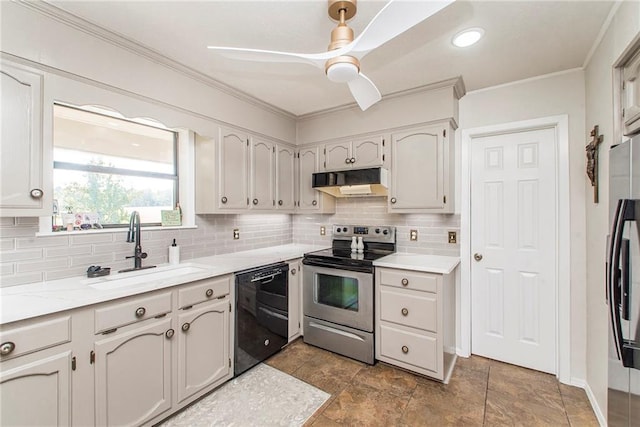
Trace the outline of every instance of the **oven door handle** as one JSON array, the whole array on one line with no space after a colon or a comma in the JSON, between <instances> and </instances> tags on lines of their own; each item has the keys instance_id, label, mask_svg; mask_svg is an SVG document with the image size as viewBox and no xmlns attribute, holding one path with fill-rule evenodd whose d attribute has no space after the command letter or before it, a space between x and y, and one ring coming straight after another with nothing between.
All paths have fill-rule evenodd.
<instances>
[{"instance_id":1,"label":"oven door handle","mask_svg":"<svg viewBox=\"0 0 640 427\"><path fill-rule=\"evenodd\" d=\"M365 340L361 337L355 334L345 331L333 328L311 321L309 324L310 326L315 328L324 330L331 333L345 336L346 337L351 339L355 339L360 341L364 341Z\"/></svg>"},{"instance_id":2,"label":"oven door handle","mask_svg":"<svg viewBox=\"0 0 640 427\"><path fill-rule=\"evenodd\" d=\"M264 283L264 284L272 282L275 278L277 276L282 274L282 272L278 272L270 275L258 277L251 280L251 283L258 282ZM266 279L270 279L271 280L264 281L262 281Z\"/></svg>"}]
</instances>

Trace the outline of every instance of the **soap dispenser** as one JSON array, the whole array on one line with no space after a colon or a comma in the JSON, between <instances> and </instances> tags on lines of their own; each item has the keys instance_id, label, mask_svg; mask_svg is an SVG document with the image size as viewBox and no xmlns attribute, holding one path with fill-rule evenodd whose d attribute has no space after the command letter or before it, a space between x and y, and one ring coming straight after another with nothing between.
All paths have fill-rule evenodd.
<instances>
[{"instance_id":1,"label":"soap dispenser","mask_svg":"<svg viewBox=\"0 0 640 427\"><path fill-rule=\"evenodd\" d=\"M357 241L356 236L353 236L352 239L350 249L351 247L351 252L354 252L354 254L357 250Z\"/></svg>"},{"instance_id":2,"label":"soap dispenser","mask_svg":"<svg viewBox=\"0 0 640 427\"><path fill-rule=\"evenodd\" d=\"M174 265L175 265L179 264L180 260L180 254L179 250L180 250L179 246L177 246L176 241L176 239L173 239L173 243L172 244L169 248L169 264Z\"/></svg>"}]
</instances>

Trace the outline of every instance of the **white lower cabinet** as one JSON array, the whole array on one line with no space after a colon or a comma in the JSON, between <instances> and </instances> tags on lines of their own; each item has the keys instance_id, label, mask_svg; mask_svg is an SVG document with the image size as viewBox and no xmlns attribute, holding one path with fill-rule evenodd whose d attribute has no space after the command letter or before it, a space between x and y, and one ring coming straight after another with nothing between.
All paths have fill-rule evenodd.
<instances>
[{"instance_id":1,"label":"white lower cabinet","mask_svg":"<svg viewBox=\"0 0 640 427\"><path fill-rule=\"evenodd\" d=\"M396 269L376 267L376 291L375 344L376 359L447 383L455 362L454 287L452 276Z\"/></svg>"},{"instance_id":2,"label":"white lower cabinet","mask_svg":"<svg viewBox=\"0 0 640 427\"><path fill-rule=\"evenodd\" d=\"M172 341L173 332L171 317L146 322L127 331L99 340L95 343L95 378L96 424L107 426L140 425L169 410L172 405L171 397Z\"/></svg>"},{"instance_id":3,"label":"white lower cabinet","mask_svg":"<svg viewBox=\"0 0 640 427\"><path fill-rule=\"evenodd\" d=\"M223 298L202 304L202 307L188 309L178 316L177 342L178 346L178 375L177 404L181 403L207 387L226 380L231 371L230 344L229 340L230 328L230 300L228 296Z\"/></svg>"}]
</instances>

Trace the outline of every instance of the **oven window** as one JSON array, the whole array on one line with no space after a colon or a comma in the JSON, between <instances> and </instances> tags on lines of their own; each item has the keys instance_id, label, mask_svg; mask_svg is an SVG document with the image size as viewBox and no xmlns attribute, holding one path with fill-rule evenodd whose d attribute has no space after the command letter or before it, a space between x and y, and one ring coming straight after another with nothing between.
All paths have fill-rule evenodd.
<instances>
[{"instance_id":1,"label":"oven window","mask_svg":"<svg viewBox=\"0 0 640 427\"><path fill-rule=\"evenodd\" d=\"M317 300L318 303L338 308L353 311L358 311L358 280L355 278L322 274L316 274Z\"/></svg>"}]
</instances>

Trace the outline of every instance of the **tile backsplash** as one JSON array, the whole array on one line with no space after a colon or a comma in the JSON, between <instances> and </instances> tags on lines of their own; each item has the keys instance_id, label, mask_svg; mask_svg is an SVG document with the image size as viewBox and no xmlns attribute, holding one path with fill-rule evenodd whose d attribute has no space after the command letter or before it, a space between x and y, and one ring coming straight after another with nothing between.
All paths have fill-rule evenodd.
<instances>
[{"instance_id":1,"label":"tile backsplash","mask_svg":"<svg viewBox=\"0 0 640 427\"><path fill-rule=\"evenodd\" d=\"M168 248L174 238L180 247L181 260L291 243L331 245L331 225L339 224L391 225L397 228L397 250L401 252L459 256L459 244L448 244L448 231L455 231L459 234L460 222L459 215L423 214L387 214L386 198L365 197L360 198L338 199L335 214L204 215L196 217L197 228L176 230L150 230L142 232L142 249L149 254L142 265L167 263L168 257ZM115 270L132 267L133 260L124 258L133 254L133 244L126 242L126 231L98 233L43 236L35 237L38 227L38 218L0 218L0 287L84 275L89 265L108 266ZM412 228L418 230L418 241L409 241L409 232ZM239 228L240 240L233 240L233 228ZM320 236L320 226L326 226L326 236Z\"/></svg>"}]
</instances>

